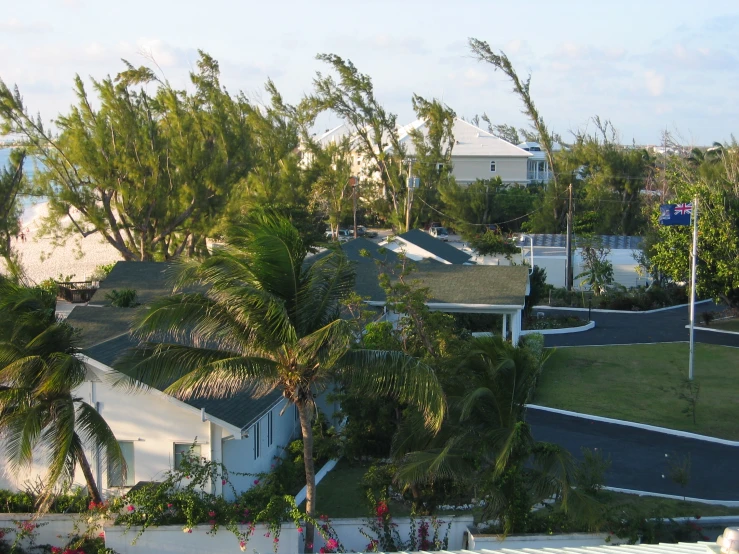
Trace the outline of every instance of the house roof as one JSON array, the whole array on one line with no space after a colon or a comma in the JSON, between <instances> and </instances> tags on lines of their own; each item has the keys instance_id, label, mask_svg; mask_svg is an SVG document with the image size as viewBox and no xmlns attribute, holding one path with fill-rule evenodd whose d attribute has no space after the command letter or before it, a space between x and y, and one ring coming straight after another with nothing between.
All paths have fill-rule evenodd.
<instances>
[{"instance_id":1,"label":"house roof","mask_svg":"<svg viewBox=\"0 0 739 554\"><path fill-rule=\"evenodd\" d=\"M110 306L110 301L105 298L106 294L115 289L119 290L129 288L137 291L137 302L144 304L148 303L158 298L171 294L173 288L169 283L168 269L173 265L169 263L159 262L146 262L118 261L105 280L100 283L100 287L89 301L94 304Z\"/></svg>"},{"instance_id":2,"label":"house roof","mask_svg":"<svg viewBox=\"0 0 739 554\"><path fill-rule=\"evenodd\" d=\"M334 128L327 131L315 139L317 143L322 146L326 146L329 144L341 141L344 137L352 134L351 131L346 123L342 123Z\"/></svg>"},{"instance_id":3,"label":"house roof","mask_svg":"<svg viewBox=\"0 0 739 554\"><path fill-rule=\"evenodd\" d=\"M452 157L508 157L529 158L531 154L512 144L459 118L455 118L453 124L452 131L455 141L452 151ZM427 122L423 120L417 120L403 127L400 132L401 136L400 141L406 146L408 155L412 155L415 151L411 135L411 130L416 129L426 136L428 132Z\"/></svg>"},{"instance_id":4,"label":"house roof","mask_svg":"<svg viewBox=\"0 0 739 554\"><path fill-rule=\"evenodd\" d=\"M412 230L397 236L396 239L412 244L452 264L463 264L471 262L472 257L463 251L440 240L423 231L416 229Z\"/></svg>"},{"instance_id":5,"label":"house roof","mask_svg":"<svg viewBox=\"0 0 739 554\"><path fill-rule=\"evenodd\" d=\"M100 307L76 305L64 321L81 331L80 348L88 348L117 336L128 333L135 317L141 308L128 308Z\"/></svg>"},{"instance_id":6,"label":"house roof","mask_svg":"<svg viewBox=\"0 0 739 554\"><path fill-rule=\"evenodd\" d=\"M523 306L528 283L528 268L524 266L483 266L451 265L435 263L414 263L416 269L409 276L408 280L418 280L420 285L429 289L429 303L436 304L487 306ZM355 290L360 296L367 297L372 302L386 302L386 295L377 283L379 268L368 269L357 272Z\"/></svg>"},{"instance_id":7,"label":"house roof","mask_svg":"<svg viewBox=\"0 0 739 554\"><path fill-rule=\"evenodd\" d=\"M185 400L183 402L197 409L205 409L205 412L225 422L242 429L253 423L263 415L267 410L281 399L281 394L276 390L260 398L255 398L248 392L244 392L229 398L217 399L202 397L196 397ZM113 368L117 359L128 349L135 346L139 343L128 334L124 334L90 347L83 351L85 355L109 367ZM162 390L167 387L156 388Z\"/></svg>"}]
</instances>

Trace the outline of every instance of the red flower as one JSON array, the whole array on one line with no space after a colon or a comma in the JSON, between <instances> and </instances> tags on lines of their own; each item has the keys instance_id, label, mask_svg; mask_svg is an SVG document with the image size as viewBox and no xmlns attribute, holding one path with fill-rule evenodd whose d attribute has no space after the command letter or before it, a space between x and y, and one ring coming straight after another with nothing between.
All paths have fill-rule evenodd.
<instances>
[{"instance_id":1,"label":"red flower","mask_svg":"<svg viewBox=\"0 0 739 554\"><path fill-rule=\"evenodd\" d=\"M255 479L253 483L254 485L258 485L260 481L258 480L260 479Z\"/></svg>"},{"instance_id":2,"label":"red flower","mask_svg":"<svg viewBox=\"0 0 739 554\"><path fill-rule=\"evenodd\" d=\"M128 512L132 512L135 511L135 507L132 505L128 505L127 508Z\"/></svg>"},{"instance_id":3,"label":"red flower","mask_svg":"<svg viewBox=\"0 0 739 554\"><path fill-rule=\"evenodd\" d=\"M214 518L216 514L215 511L209 511L209 515L212 519L213 516Z\"/></svg>"},{"instance_id":4,"label":"red flower","mask_svg":"<svg viewBox=\"0 0 739 554\"><path fill-rule=\"evenodd\" d=\"M337 548L338 546L338 542L336 539L332 538L327 541L326 546L327 548L332 549L332 550Z\"/></svg>"},{"instance_id":5,"label":"red flower","mask_svg":"<svg viewBox=\"0 0 739 554\"><path fill-rule=\"evenodd\" d=\"M325 548L323 547L322 546L319 550L319 554L326 554L327 552Z\"/></svg>"},{"instance_id":6,"label":"red flower","mask_svg":"<svg viewBox=\"0 0 739 554\"><path fill-rule=\"evenodd\" d=\"M222 479L222 485L226 485L227 482L226 479Z\"/></svg>"},{"instance_id":7,"label":"red flower","mask_svg":"<svg viewBox=\"0 0 739 554\"><path fill-rule=\"evenodd\" d=\"M389 509L386 502L384 501L380 501L377 505L376 509L376 513L378 517L381 517L389 512Z\"/></svg>"}]
</instances>

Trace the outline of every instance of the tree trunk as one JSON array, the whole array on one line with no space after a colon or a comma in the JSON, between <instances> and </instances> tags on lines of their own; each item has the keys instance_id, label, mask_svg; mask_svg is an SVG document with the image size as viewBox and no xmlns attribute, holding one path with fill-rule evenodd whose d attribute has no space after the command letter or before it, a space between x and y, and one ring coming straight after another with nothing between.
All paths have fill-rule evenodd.
<instances>
[{"instance_id":1,"label":"tree trunk","mask_svg":"<svg viewBox=\"0 0 739 554\"><path fill-rule=\"evenodd\" d=\"M313 436L311 422L311 415L310 404L306 402L301 402L296 405L299 413L302 435L304 444L303 448L306 484L306 514L311 518L315 518L315 505L316 493L315 472L313 456ZM305 531L305 553L312 553L313 551L315 529L311 522L307 520Z\"/></svg>"},{"instance_id":2,"label":"tree trunk","mask_svg":"<svg viewBox=\"0 0 739 554\"><path fill-rule=\"evenodd\" d=\"M78 451L78 462L82 470L92 502L99 503L103 501L97 486L88 461L83 451Z\"/></svg>"}]
</instances>

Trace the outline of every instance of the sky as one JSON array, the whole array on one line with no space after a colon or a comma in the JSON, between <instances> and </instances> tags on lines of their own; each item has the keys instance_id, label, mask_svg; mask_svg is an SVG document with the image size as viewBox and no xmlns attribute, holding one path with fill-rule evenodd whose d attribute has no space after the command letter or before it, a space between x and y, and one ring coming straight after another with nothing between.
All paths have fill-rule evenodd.
<instances>
[{"instance_id":1,"label":"sky","mask_svg":"<svg viewBox=\"0 0 739 554\"><path fill-rule=\"evenodd\" d=\"M158 71L175 86L185 89L200 48L220 61L223 83L231 92L242 91L256 103L265 99L264 84L270 77L288 102L296 103L311 90L316 71L331 72L315 58L317 53L333 53L351 61L372 79L378 100L404 124L414 120L411 94L440 99L465 119L486 112L494 123L529 125L506 77L472 58L468 45L469 37L487 41L493 50L505 52L521 75L532 74L531 93L548 126L567 140L573 131L593 129L589 119L597 115L614 123L622 143L659 144L666 129L685 145L703 145L730 140L739 120L739 45L739 1L715 0L708 4L675 0L588 0L530 1L346 0L340 1L168 0L26 0L18 2L3 1L0 11L0 78L9 85L17 84L29 109L47 121L66 111L74 101L73 76L100 78L123 70L122 57L135 65L157 63ZM341 122L328 114L319 120L320 132Z\"/></svg>"}]
</instances>

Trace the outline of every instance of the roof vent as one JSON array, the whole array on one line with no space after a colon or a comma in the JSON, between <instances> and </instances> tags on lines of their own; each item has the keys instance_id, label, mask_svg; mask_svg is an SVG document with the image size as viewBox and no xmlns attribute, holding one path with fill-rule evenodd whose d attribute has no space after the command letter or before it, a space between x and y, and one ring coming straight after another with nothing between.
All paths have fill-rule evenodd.
<instances>
[{"instance_id":1,"label":"roof vent","mask_svg":"<svg viewBox=\"0 0 739 554\"><path fill-rule=\"evenodd\" d=\"M720 547L720 552L723 554L739 554L739 528L730 528L726 527L724 531L723 535L718 538L716 542Z\"/></svg>"}]
</instances>

